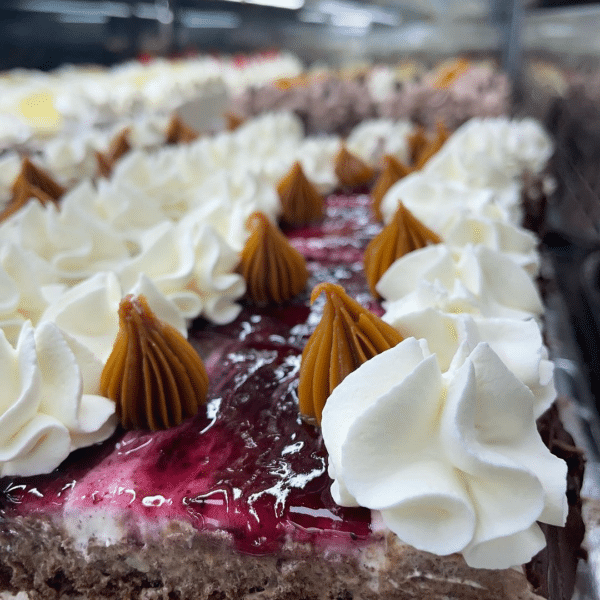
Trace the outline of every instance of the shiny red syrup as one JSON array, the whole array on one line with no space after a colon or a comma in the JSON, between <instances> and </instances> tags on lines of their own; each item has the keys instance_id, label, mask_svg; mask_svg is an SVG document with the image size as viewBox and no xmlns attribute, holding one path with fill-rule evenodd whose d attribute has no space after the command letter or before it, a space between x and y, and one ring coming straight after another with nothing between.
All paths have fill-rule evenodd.
<instances>
[{"instance_id":1,"label":"shiny red syrup","mask_svg":"<svg viewBox=\"0 0 600 600\"><path fill-rule=\"evenodd\" d=\"M327 217L320 223L303 228L285 230L293 245L305 255L311 276L305 294L286 305L259 308L245 304L237 320L226 326L213 326L200 319L192 325L189 338L204 360L209 377L208 403L197 416L166 432L118 431L101 445L73 452L59 468L47 476L0 478L0 515L24 515L39 511L49 514L102 510L118 515L132 537L150 524L162 525L173 519L187 522L200 530L223 530L229 533L237 550L244 553L263 554L277 552L288 538L344 552L366 542L371 530L371 514L367 509L338 507L330 496L326 453L319 429L300 420L297 405L297 385L301 351L321 316L322 298L311 308L308 301L312 287L323 280L339 283L360 302L381 315L381 307L370 297L361 266L364 247L381 228L372 221L368 195L331 195L327 200Z\"/></svg>"}]
</instances>

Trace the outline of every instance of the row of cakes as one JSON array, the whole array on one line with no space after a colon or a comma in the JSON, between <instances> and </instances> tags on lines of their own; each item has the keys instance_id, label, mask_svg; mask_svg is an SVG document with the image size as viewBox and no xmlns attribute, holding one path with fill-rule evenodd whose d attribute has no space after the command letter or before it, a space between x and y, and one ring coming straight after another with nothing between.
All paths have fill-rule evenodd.
<instances>
[{"instance_id":1,"label":"row of cakes","mask_svg":"<svg viewBox=\"0 0 600 600\"><path fill-rule=\"evenodd\" d=\"M228 115L242 120L264 111L291 110L301 117L306 131L313 133L346 133L363 120L376 117L394 120L411 119L433 125L440 120L453 128L471 117L506 114L511 99L508 78L491 64L460 59L445 62L428 71L424 67L375 65L338 72L314 67L303 73L300 63L290 55L275 55L232 62L225 59L197 59L185 61L155 61L147 65L129 63L105 71L68 69L52 74L11 72L2 79L5 91L0 109L1 130L0 147L6 150L0 157L0 202L6 199L10 185L19 170L20 153L31 156L65 186L96 173L95 153L105 152L119 132L128 129L128 145L137 148L151 148L161 144L168 135L170 116L179 108L197 130L214 129L223 119L220 113L228 95L233 98ZM34 134L35 126L26 124L32 119L49 134L42 139ZM109 109L102 108L105 104L113 107L111 116L99 117ZM111 97L120 94L125 98L118 101Z\"/></svg>"},{"instance_id":2,"label":"row of cakes","mask_svg":"<svg viewBox=\"0 0 600 600\"><path fill-rule=\"evenodd\" d=\"M186 102L207 96L235 95L242 92L247 86L258 85L273 79L298 75L302 69L302 64L294 55L283 53L271 53L244 57L219 57L205 56L173 60L155 59L148 62L131 61L108 68L70 65L51 72L17 69L0 74L0 149L31 143L36 146L36 138L45 138L62 132L72 136L85 127L113 123L132 116L170 113Z\"/></svg>"},{"instance_id":3,"label":"row of cakes","mask_svg":"<svg viewBox=\"0 0 600 600\"><path fill-rule=\"evenodd\" d=\"M334 161L342 146L339 138L304 138L299 121L289 114L273 114L250 121L235 131L154 152L133 151L118 162L110 179L82 182L62 197L59 207L33 200L0 225L2 280L3 373L15 383L5 403L3 431L20 431L20 436L6 436L2 475L51 471L72 449L106 438L114 428L114 407L98 394L99 373L111 350L118 328L117 307L126 293L144 293L153 311L185 335L188 320L201 315L219 324L235 319L246 284L236 271L238 256L248 235L244 226L250 214L259 210L275 221L280 211L275 185L296 159L324 192L338 185ZM402 335L426 338L445 373L460 366L456 357L480 341L486 341L531 390L532 415L538 416L554 400L551 371L536 321L543 309L532 280L537 268L536 237L519 229L519 175L525 170L539 173L551 151L550 141L535 121L475 120L456 131L424 168L402 179L385 194L381 206L386 221L391 221L399 198L414 215L448 242L415 251L393 264L376 288L388 303L385 318L401 329ZM410 123L369 122L354 131L346 144L376 166L384 153L394 153L400 160L409 161ZM72 372L72 389L67 395L55 374ZM28 406L19 415L8 409L17 405ZM58 357L50 349L59 346L65 351ZM34 387L24 373L40 380ZM55 431L60 444L47 432Z\"/></svg>"},{"instance_id":4,"label":"row of cakes","mask_svg":"<svg viewBox=\"0 0 600 600\"><path fill-rule=\"evenodd\" d=\"M469 118L498 116L508 113L511 105L511 86L508 76L497 68L493 62L457 58L444 61L429 69L412 62L393 65L376 64L368 67L343 69L339 71L312 69L298 77L281 79L248 88L232 99L229 110L243 118L274 110L291 110L301 118L308 132L325 132L346 134L358 123L368 118L410 119L432 127L440 121L453 129Z\"/></svg>"},{"instance_id":5,"label":"row of cakes","mask_svg":"<svg viewBox=\"0 0 600 600\"><path fill-rule=\"evenodd\" d=\"M3 372L13 383L3 416L6 449L2 475L50 472L74 449L106 438L114 428L114 405L98 394L99 375L110 353L118 328L117 307L126 293L144 294L154 312L186 336L186 320L202 315L218 323L234 320L239 308L234 302L244 293L244 281L235 269L247 235L243 225L256 209L275 219L280 211L274 185L296 159L306 162L306 171L325 188L337 186L333 157L340 152L340 140L306 140L296 119L286 113L253 120L236 131L153 154L137 151L119 161L111 178L97 186L85 181L63 197L59 208L32 201L1 225L3 281ZM385 318L407 339L394 350L415 370L427 361L426 381L453 390L452 421L470 403L483 398L476 421L459 426L458 438L474 438L479 446L462 450L476 454L477 468L462 463L461 452L447 452L445 436L431 431L439 442L434 466L425 474L443 480L444 491L427 498L433 510L450 510L440 499L451 497L458 506L450 527L463 532L442 548L427 528L417 527L417 538L401 524L401 498L385 523L403 539L423 549L439 553L462 551L473 566L508 566L525 562L544 544L536 520L562 526L566 515L565 466L550 457L536 432L535 421L554 400L552 371L536 320L543 310L532 279L537 269L536 238L517 227L520 203L519 177L524 170L539 172L552 150L548 138L534 121L473 120L455 132L425 166L391 187L380 205L386 221L391 221L399 201L447 242L417 249L394 262L375 286L386 302ZM370 505L357 490L355 462L346 463L340 448L352 445L342 436L355 430L351 422L377 403L377 394L357 394L351 386L349 397L371 399L349 411L335 412L344 386L326 403L322 425L337 502ZM523 511L496 511L492 524L485 525L481 511L467 497L478 479L490 477L493 486L496 469L511 471L519 487L526 480ZM365 123L352 139L377 152L387 142L382 123ZM398 154L407 161L409 125L402 123L386 130ZM432 389L427 411L445 414L447 403ZM494 381L506 386L515 401L500 407ZM399 370L384 382L395 390L410 373ZM456 482L450 473L459 468L472 473L474 480ZM377 369L381 359L374 358L366 369ZM491 535L500 515L506 521ZM357 385L358 373L344 385ZM510 543L497 545L510 531ZM342 418L344 428L330 426ZM387 391L376 385L376 391L386 397ZM429 389L420 378L415 385Z\"/></svg>"}]
</instances>

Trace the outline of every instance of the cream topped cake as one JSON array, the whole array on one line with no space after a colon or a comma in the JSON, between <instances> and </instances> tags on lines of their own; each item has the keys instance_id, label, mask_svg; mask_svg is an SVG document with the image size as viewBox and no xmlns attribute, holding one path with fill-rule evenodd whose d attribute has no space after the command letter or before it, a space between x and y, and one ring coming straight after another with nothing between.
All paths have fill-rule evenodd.
<instances>
[{"instance_id":1,"label":"cream topped cake","mask_svg":"<svg viewBox=\"0 0 600 600\"><path fill-rule=\"evenodd\" d=\"M381 157L354 155L339 139L305 139L296 118L270 114L231 132L150 153L134 149L116 162L109 178L80 183L54 204L32 200L0 224L1 327L0 369L5 383L0 418L0 590L28 592L32 598L88 597L93 598L414 598L570 598L580 540L577 513L581 458L561 429L556 413L546 411L555 398L552 370L536 319L544 312L532 280L537 268L536 240L517 226L520 172L541 169L543 162L532 164L530 144L544 147L544 132L525 121L482 121L480 139L492 141L491 129L507 132L494 145L493 161L467 180L459 167L472 161L471 124L453 134L426 166L392 186L382 199L383 216L405 210L396 234L411 237L390 259L386 271L368 281L363 260L366 247L382 231L365 188L332 192L343 165L353 164L355 174L381 169ZM457 187L452 206L439 213L428 206L418 214L418 195L398 195L398 186L431 168L433 185ZM408 125L404 142L393 140L397 160L408 161L412 149ZM379 148L382 128L371 128L378 142L363 141L362 148ZM302 213L295 204L309 201L311 209Z\"/></svg>"}]
</instances>

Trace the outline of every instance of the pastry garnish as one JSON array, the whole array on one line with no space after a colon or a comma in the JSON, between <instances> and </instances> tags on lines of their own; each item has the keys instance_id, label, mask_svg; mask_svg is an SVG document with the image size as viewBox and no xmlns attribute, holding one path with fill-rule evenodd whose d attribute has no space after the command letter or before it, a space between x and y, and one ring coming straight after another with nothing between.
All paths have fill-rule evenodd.
<instances>
[{"instance_id":1,"label":"pastry garnish","mask_svg":"<svg viewBox=\"0 0 600 600\"><path fill-rule=\"evenodd\" d=\"M305 287L308 275L305 259L296 249L292 247L283 233L262 212L254 212L249 217L246 224L251 233L241 253L239 270L246 282L247 288L246 295L254 302L261 305L272 302L281 303L290 299L301 292Z\"/></svg>"},{"instance_id":2,"label":"pastry garnish","mask_svg":"<svg viewBox=\"0 0 600 600\"><path fill-rule=\"evenodd\" d=\"M45 171L30 161L26 156L22 161L21 169L13 184L11 189L12 195L11 200L0 214L0 222L19 210L28 202L30 198L36 198L43 206L50 202L55 203L65 193L65 189L59 184Z\"/></svg>"},{"instance_id":3,"label":"pastry garnish","mask_svg":"<svg viewBox=\"0 0 600 600\"><path fill-rule=\"evenodd\" d=\"M322 293L327 294L322 319L307 342L302 354L298 391L300 413L306 419L320 424L322 412L326 401L333 390L346 376L372 357L396 345L403 339L398 331L348 296L340 285L325 282L318 285L312 290L311 303Z\"/></svg>"},{"instance_id":4,"label":"pastry garnish","mask_svg":"<svg viewBox=\"0 0 600 600\"><path fill-rule=\"evenodd\" d=\"M442 64L437 70L437 76L433 83L434 87L441 88L441 89L449 87L458 77L468 70L470 63L468 59L460 57L452 61Z\"/></svg>"},{"instance_id":5,"label":"pastry garnish","mask_svg":"<svg viewBox=\"0 0 600 600\"><path fill-rule=\"evenodd\" d=\"M335 158L335 173L341 186L352 188L367 184L374 178L375 172L372 168L356 155L348 151L346 147L342 146Z\"/></svg>"},{"instance_id":6,"label":"pastry garnish","mask_svg":"<svg viewBox=\"0 0 600 600\"><path fill-rule=\"evenodd\" d=\"M324 214L323 198L317 189L306 177L299 161L295 161L289 172L278 182L277 189L282 208L282 220L291 225L304 225L319 220Z\"/></svg>"},{"instance_id":7,"label":"pastry garnish","mask_svg":"<svg viewBox=\"0 0 600 600\"><path fill-rule=\"evenodd\" d=\"M96 156L99 174L104 177L109 177L116 161L131 150L131 146L128 139L129 133L129 129L125 128L112 140L106 153L96 151Z\"/></svg>"},{"instance_id":8,"label":"pastry garnish","mask_svg":"<svg viewBox=\"0 0 600 600\"><path fill-rule=\"evenodd\" d=\"M225 120L226 128L229 131L234 131L244 123L245 119L241 116L237 114L231 112L227 112L224 116Z\"/></svg>"},{"instance_id":9,"label":"pastry garnish","mask_svg":"<svg viewBox=\"0 0 600 600\"><path fill-rule=\"evenodd\" d=\"M419 126L408 136L407 140L409 149L410 161L411 165L415 165L418 161L421 154L428 145L428 139L423 126Z\"/></svg>"},{"instance_id":10,"label":"pastry garnish","mask_svg":"<svg viewBox=\"0 0 600 600\"><path fill-rule=\"evenodd\" d=\"M437 124L435 137L428 142L421 150L415 160L414 167L417 169L421 169L431 157L435 155L441 148L450 135L449 131L442 122Z\"/></svg>"},{"instance_id":11,"label":"pastry garnish","mask_svg":"<svg viewBox=\"0 0 600 600\"><path fill-rule=\"evenodd\" d=\"M422 248L430 244L436 244L442 241L440 237L421 222L400 202L393 218L376 237L372 239L365 250L364 259L364 266L365 274L370 290L374 297L379 297L375 287L382 276L397 259L412 251Z\"/></svg>"},{"instance_id":12,"label":"pastry garnish","mask_svg":"<svg viewBox=\"0 0 600 600\"><path fill-rule=\"evenodd\" d=\"M122 426L129 429L164 429L178 425L185 419L194 416L206 401L208 378L203 362L191 345L174 327L159 320L150 308L145 297L129 295L122 299L119 308L119 330L113 349L102 372L100 393L116 402L116 410Z\"/></svg>"},{"instance_id":13,"label":"pastry garnish","mask_svg":"<svg viewBox=\"0 0 600 600\"><path fill-rule=\"evenodd\" d=\"M398 181L412 172L411 168L400 161L395 157L391 155L386 155L383 157L384 167L371 193L373 202L372 207L375 215L379 222L383 220L380 208L383 198L387 191Z\"/></svg>"},{"instance_id":14,"label":"pastry garnish","mask_svg":"<svg viewBox=\"0 0 600 600\"><path fill-rule=\"evenodd\" d=\"M166 144L188 143L196 140L199 136L198 132L184 123L178 115L174 115L170 120L166 130L165 139Z\"/></svg>"},{"instance_id":15,"label":"pastry garnish","mask_svg":"<svg viewBox=\"0 0 600 600\"><path fill-rule=\"evenodd\" d=\"M306 74L301 74L296 76L286 77L282 77L277 79L273 81L273 86L280 90L287 90L293 88L309 85L313 81L312 77Z\"/></svg>"}]
</instances>

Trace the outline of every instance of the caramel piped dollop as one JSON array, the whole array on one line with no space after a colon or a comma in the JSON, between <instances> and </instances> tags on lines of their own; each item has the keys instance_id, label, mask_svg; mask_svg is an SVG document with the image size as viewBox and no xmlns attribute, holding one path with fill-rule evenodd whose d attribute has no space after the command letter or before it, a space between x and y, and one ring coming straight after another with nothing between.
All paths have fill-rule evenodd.
<instances>
[{"instance_id":1,"label":"caramel piped dollop","mask_svg":"<svg viewBox=\"0 0 600 600\"><path fill-rule=\"evenodd\" d=\"M410 135L409 133L407 140L409 149L410 161L411 165L415 165L418 161L421 154L428 145L428 139L425 130L423 126L418 126Z\"/></svg>"},{"instance_id":2,"label":"caramel piped dollop","mask_svg":"<svg viewBox=\"0 0 600 600\"><path fill-rule=\"evenodd\" d=\"M450 133L443 123L438 123L436 129L436 136L428 142L421 150L415 161L415 169L422 169L430 158L434 156L441 148L450 135Z\"/></svg>"},{"instance_id":3,"label":"caramel piped dollop","mask_svg":"<svg viewBox=\"0 0 600 600\"><path fill-rule=\"evenodd\" d=\"M240 264L238 269L245 279L247 287L246 294L254 303L264 305L272 302L281 303L290 299L300 293L305 287L308 275L305 259L296 249L292 247L283 233L262 212L254 212L249 217L246 224L251 233L240 255Z\"/></svg>"},{"instance_id":4,"label":"caramel piped dollop","mask_svg":"<svg viewBox=\"0 0 600 600\"><path fill-rule=\"evenodd\" d=\"M383 198L389 189L398 181L412 172L411 168L400 161L395 157L391 155L385 155L383 159L384 163L384 167L371 193L372 199L372 208L376 218L380 221L384 220L381 211L381 205Z\"/></svg>"},{"instance_id":5,"label":"caramel piped dollop","mask_svg":"<svg viewBox=\"0 0 600 600\"><path fill-rule=\"evenodd\" d=\"M351 188L357 187L370 183L374 177L375 172L372 168L356 155L347 150L346 146L342 146L335 158L335 173L341 186Z\"/></svg>"},{"instance_id":6,"label":"caramel piped dollop","mask_svg":"<svg viewBox=\"0 0 600 600\"><path fill-rule=\"evenodd\" d=\"M460 57L450 62L442 65L438 68L437 75L433 83L434 87L441 89L447 88L454 83L455 80L461 75L467 71L471 64L469 60L463 57Z\"/></svg>"},{"instance_id":7,"label":"caramel piped dollop","mask_svg":"<svg viewBox=\"0 0 600 600\"><path fill-rule=\"evenodd\" d=\"M234 131L242 125L245 121L244 117L237 114L230 112L224 113L225 126L228 131Z\"/></svg>"},{"instance_id":8,"label":"caramel piped dollop","mask_svg":"<svg viewBox=\"0 0 600 600\"><path fill-rule=\"evenodd\" d=\"M128 138L129 134L129 129L125 128L112 140L107 151L104 153L97 151L95 153L98 166L98 172L100 176L108 178L111 174L114 166L118 159L120 158L131 150L131 145Z\"/></svg>"},{"instance_id":9,"label":"caramel piped dollop","mask_svg":"<svg viewBox=\"0 0 600 600\"><path fill-rule=\"evenodd\" d=\"M289 172L278 182L277 189L282 208L282 220L291 225L297 226L304 225L321 219L324 214L324 205L323 198L317 189L306 177L299 161L295 161Z\"/></svg>"},{"instance_id":10,"label":"caramel piped dollop","mask_svg":"<svg viewBox=\"0 0 600 600\"><path fill-rule=\"evenodd\" d=\"M170 120L165 133L165 143L169 145L184 143L189 143L197 139L199 136L198 132L184 123L178 115L173 115Z\"/></svg>"},{"instance_id":11,"label":"caramel piped dollop","mask_svg":"<svg viewBox=\"0 0 600 600\"><path fill-rule=\"evenodd\" d=\"M203 362L191 345L175 328L159 320L149 307L145 297L128 295L121 301L119 309L119 331L112 351L101 375L100 393L116 402L117 414L123 427L130 429L165 429L177 425L187 418L194 416L206 401L208 378Z\"/></svg>"},{"instance_id":12,"label":"caramel piped dollop","mask_svg":"<svg viewBox=\"0 0 600 600\"><path fill-rule=\"evenodd\" d=\"M327 399L336 386L350 373L372 357L396 345L403 339L399 332L347 295L341 286L330 283L321 283L312 290L311 303L322 293L327 294L322 319L307 342L302 354L298 391L300 413L306 419L320 424L322 412Z\"/></svg>"},{"instance_id":13,"label":"caramel piped dollop","mask_svg":"<svg viewBox=\"0 0 600 600\"><path fill-rule=\"evenodd\" d=\"M12 196L10 201L0 214L0 221L4 220L22 208L27 203L30 198L36 198L43 206L50 202L57 204L58 199L67 191L59 184L44 170L32 163L26 156L22 162L21 169L11 188Z\"/></svg>"},{"instance_id":14,"label":"caramel piped dollop","mask_svg":"<svg viewBox=\"0 0 600 600\"><path fill-rule=\"evenodd\" d=\"M364 259L364 265L365 275L371 292L375 298L380 297L375 286L394 261L408 253L424 247L429 244L436 244L442 241L440 237L421 222L400 202L397 210L393 218L376 237L372 239L365 250Z\"/></svg>"}]
</instances>

